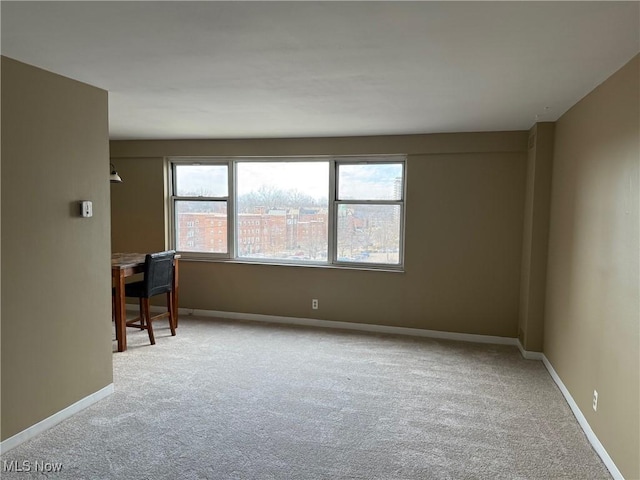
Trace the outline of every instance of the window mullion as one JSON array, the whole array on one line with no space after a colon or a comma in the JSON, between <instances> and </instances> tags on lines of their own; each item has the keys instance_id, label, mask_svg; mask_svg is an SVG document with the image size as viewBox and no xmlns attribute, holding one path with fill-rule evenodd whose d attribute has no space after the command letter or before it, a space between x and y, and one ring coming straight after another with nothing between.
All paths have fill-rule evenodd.
<instances>
[{"instance_id":1,"label":"window mullion","mask_svg":"<svg viewBox=\"0 0 640 480\"><path fill-rule=\"evenodd\" d=\"M216 197L204 196L186 196L172 195L172 199L176 200L187 201L228 201L229 197L227 196Z\"/></svg>"},{"instance_id":2,"label":"window mullion","mask_svg":"<svg viewBox=\"0 0 640 480\"><path fill-rule=\"evenodd\" d=\"M369 205L395 205L402 206L404 202L396 200L354 200L356 199L343 200L337 199L335 203L342 204L346 204Z\"/></svg>"},{"instance_id":3,"label":"window mullion","mask_svg":"<svg viewBox=\"0 0 640 480\"><path fill-rule=\"evenodd\" d=\"M229 176L228 179L229 184L228 191L230 200L228 204L228 239L227 243L228 247L228 253L231 259L237 259L237 244L238 238L236 226L237 222L237 161L229 160L228 167Z\"/></svg>"},{"instance_id":4,"label":"window mullion","mask_svg":"<svg viewBox=\"0 0 640 480\"><path fill-rule=\"evenodd\" d=\"M337 162L332 159L329 166L329 181L328 204L327 220L328 226L328 240L327 263L332 264L336 262L337 240L337 206L336 201L337 195L336 174Z\"/></svg>"}]
</instances>

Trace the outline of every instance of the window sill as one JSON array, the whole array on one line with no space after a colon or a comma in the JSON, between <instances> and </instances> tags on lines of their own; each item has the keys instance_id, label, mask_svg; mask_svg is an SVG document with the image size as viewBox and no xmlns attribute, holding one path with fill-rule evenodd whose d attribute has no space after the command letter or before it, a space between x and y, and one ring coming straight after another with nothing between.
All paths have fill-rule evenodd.
<instances>
[{"instance_id":1,"label":"window sill","mask_svg":"<svg viewBox=\"0 0 640 480\"><path fill-rule=\"evenodd\" d=\"M226 264L250 265L283 267L306 268L311 268L364 271L394 273L405 273L404 267L400 266L396 267L359 264L350 265L346 264L307 263L309 264L272 261L259 261L247 259L235 259L213 258L186 256L189 254L181 253L181 262L221 263Z\"/></svg>"}]
</instances>

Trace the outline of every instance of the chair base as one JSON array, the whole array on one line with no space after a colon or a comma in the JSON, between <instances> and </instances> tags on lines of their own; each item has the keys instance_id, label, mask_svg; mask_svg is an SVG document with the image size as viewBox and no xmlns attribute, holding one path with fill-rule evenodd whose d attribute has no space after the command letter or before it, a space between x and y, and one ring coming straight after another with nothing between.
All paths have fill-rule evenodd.
<instances>
[{"instance_id":1,"label":"chair base","mask_svg":"<svg viewBox=\"0 0 640 480\"><path fill-rule=\"evenodd\" d=\"M153 321L168 317L169 319L169 324L172 336L176 335L175 326L176 328L176 320L173 314L173 304L170 292L167 295L168 311L157 315L151 316L150 311L150 304L148 298L140 298L140 316L126 322L126 326L136 328L148 330L149 339L151 344L155 346L155 339L153 329Z\"/></svg>"}]
</instances>

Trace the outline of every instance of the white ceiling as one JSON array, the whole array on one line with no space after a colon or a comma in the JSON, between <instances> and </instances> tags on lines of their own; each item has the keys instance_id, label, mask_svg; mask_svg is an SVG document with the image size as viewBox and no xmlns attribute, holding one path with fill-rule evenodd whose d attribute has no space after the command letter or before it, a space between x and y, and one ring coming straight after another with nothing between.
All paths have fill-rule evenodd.
<instances>
[{"instance_id":1,"label":"white ceiling","mask_svg":"<svg viewBox=\"0 0 640 480\"><path fill-rule=\"evenodd\" d=\"M154 138L228 138L368 135L529 129L536 120L553 121L640 51L640 2L193 2L185 1L163 2L1 2L1 54L109 90L111 137L115 139Z\"/></svg>"}]
</instances>

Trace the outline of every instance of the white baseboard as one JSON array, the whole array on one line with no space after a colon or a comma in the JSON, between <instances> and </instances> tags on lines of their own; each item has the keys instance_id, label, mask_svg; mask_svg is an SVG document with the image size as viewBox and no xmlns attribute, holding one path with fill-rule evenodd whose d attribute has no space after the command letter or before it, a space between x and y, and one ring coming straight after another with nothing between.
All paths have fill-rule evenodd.
<instances>
[{"instance_id":1,"label":"white baseboard","mask_svg":"<svg viewBox=\"0 0 640 480\"><path fill-rule=\"evenodd\" d=\"M402 327L334 321L304 318L245 313L179 308L179 314L242 320L319 327L380 333L425 337L469 342L508 345L516 345L517 338L449 332Z\"/></svg>"},{"instance_id":2,"label":"white baseboard","mask_svg":"<svg viewBox=\"0 0 640 480\"><path fill-rule=\"evenodd\" d=\"M0 454L3 454L61 422L102 399L108 396L114 392L114 385L111 383L105 387L89 395L69 406L45 419L24 430L1 442L0 443Z\"/></svg>"},{"instance_id":3,"label":"white baseboard","mask_svg":"<svg viewBox=\"0 0 640 480\"><path fill-rule=\"evenodd\" d=\"M543 363L562 393L582 429L596 452L600 457L615 480L624 480L623 476L591 428L588 422L570 393L545 355L541 354Z\"/></svg>"},{"instance_id":4,"label":"white baseboard","mask_svg":"<svg viewBox=\"0 0 640 480\"><path fill-rule=\"evenodd\" d=\"M523 358L530 360L537 360L542 361L544 356L542 352L531 351L525 350L519 340L517 340L517 346Z\"/></svg>"}]
</instances>

